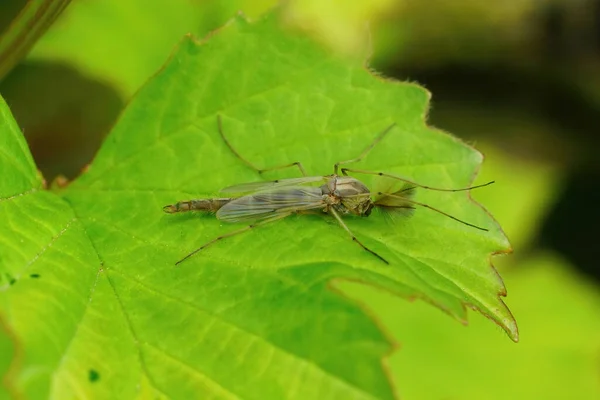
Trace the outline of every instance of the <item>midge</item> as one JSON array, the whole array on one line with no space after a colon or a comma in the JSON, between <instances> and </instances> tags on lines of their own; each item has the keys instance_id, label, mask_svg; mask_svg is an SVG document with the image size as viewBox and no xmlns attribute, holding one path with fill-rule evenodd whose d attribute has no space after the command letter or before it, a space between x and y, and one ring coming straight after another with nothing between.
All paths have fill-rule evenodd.
<instances>
[{"instance_id":1,"label":"midge","mask_svg":"<svg viewBox=\"0 0 600 400\"><path fill-rule=\"evenodd\" d=\"M162 211L173 213L188 211L198 211L214 213L219 220L232 223L243 222L251 222L247 227L224 234L206 243L190 253L176 263L180 263L195 254L220 240L245 232L259 226L285 218L293 214L320 212L332 215L355 242L365 250L386 264L390 263L380 255L367 247L355 236L343 220L341 216L352 215L368 217L375 207L386 212L410 214L418 206L429 209L463 224L484 231L488 230L459 219L429 205L415 201L413 197L417 187L436 191L456 192L469 190L489 185L494 181L485 184L457 189L443 189L424 185L387 173L339 167L342 165L357 162L363 159L374 146L378 144L395 125L390 125L376 137L374 141L356 158L334 163L334 174L326 176L306 176L305 170L300 162L260 170L240 155L233 147L224 134L220 116L217 116L219 134L232 153L243 162L261 174L266 171L296 166L304 177L241 184L223 188L221 193L235 193L239 196L231 197L188 200L165 206ZM388 193L381 192L373 193L359 180L348 175L348 172L381 176L402 182L402 186L399 190ZM337 174L341 170L342 176ZM371 198L376 194L376 199Z\"/></svg>"}]
</instances>

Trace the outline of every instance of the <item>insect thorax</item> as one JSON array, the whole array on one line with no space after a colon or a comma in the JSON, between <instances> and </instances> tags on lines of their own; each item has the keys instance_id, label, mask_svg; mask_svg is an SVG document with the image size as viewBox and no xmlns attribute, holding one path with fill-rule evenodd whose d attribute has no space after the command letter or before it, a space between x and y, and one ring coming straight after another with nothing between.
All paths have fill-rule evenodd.
<instances>
[{"instance_id":1,"label":"insect thorax","mask_svg":"<svg viewBox=\"0 0 600 400\"><path fill-rule=\"evenodd\" d=\"M371 198L369 188L357 179L347 176L333 176L327 180L326 184L321 186L322 193L331 197L330 204L338 211L345 214L350 213L363 216L368 216L373 208L373 203Z\"/></svg>"}]
</instances>

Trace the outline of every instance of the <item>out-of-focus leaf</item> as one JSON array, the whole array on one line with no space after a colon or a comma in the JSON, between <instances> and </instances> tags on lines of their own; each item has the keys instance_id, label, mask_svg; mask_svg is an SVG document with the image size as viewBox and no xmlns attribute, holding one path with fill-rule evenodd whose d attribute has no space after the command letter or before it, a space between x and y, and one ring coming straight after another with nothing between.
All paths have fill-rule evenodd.
<instances>
[{"instance_id":1,"label":"out-of-focus leaf","mask_svg":"<svg viewBox=\"0 0 600 400\"><path fill-rule=\"evenodd\" d=\"M600 364L598 360L600 349L600 290L557 256L549 254L540 254L514 268L503 270L503 276L508 288L511 309L520 321L521 342L516 345L510 343L482 317L473 314L468 328L454 324L434 309L420 302L410 304L363 286L348 283L343 290L369 306L382 321L385 329L401 344L399 350L391 357L390 364L397 386L401 388L403 397L409 399L439 399L450 398L473 399L513 399L517 400L544 399L572 399L591 400L600 398Z\"/></svg>"},{"instance_id":2,"label":"out-of-focus leaf","mask_svg":"<svg viewBox=\"0 0 600 400\"><path fill-rule=\"evenodd\" d=\"M10 373L11 365L16 362L16 347L12 337L11 336L11 332L7 330L4 321L0 320L0 376L6 379L11 379L6 375ZM16 397L14 393L9 393L9 388L0 381L0 400L8 399Z\"/></svg>"},{"instance_id":3,"label":"out-of-focus leaf","mask_svg":"<svg viewBox=\"0 0 600 400\"><path fill-rule=\"evenodd\" d=\"M323 1L319 0L293 0L285 3L284 13L286 18L286 22L293 26L300 26L315 34L315 38L323 42L336 51L349 55L353 55L361 57L371 51L370 29L372 24L377 24L379 20L394 8L398 1L392 0L354 1L334 0Z\"/></svg>"},{"instance_id":4,"label":"out-of-focus leaf","mask_svg":"<svg viewBox=\"0 0 600 400\"><path fill-rule=\"evenodd\" d=\"M11 68L25 56L38 39L48 28L66 7L70 2L70 0L29 0L5 31L0 36L0 80L6 75Z\"/></svg>"},{"instance_id":5,"label":"out-of-focus leaf","mask_svg":"<svg viewBox=\"0 0 600 400\"><path fill-rule=\"evenodd\" d=\"M472 192L473 198L485 205L500 223L515 249L517 253L528 245L536 236L541 222L549 210L560 189L563 174L558 167L542 161L526 160L518 156L509 154L486 143L478 142L477 146L487 157L477 181L482 183L488 181L495 180L495 184L482 190Z\"/></svg>"},{"instance_id":6,"label":"out-of-focus leaf","mask_svg":"<svg viewBox=\"0 0 600 400\"><path fill-rule=\"evenodd\" d=\"M176 0L127 0L106 0L102 1L79 1L74 3L40 41L31 52L30 59L38 61L57 61L73 65L85 74L113 85L126 100L153 74L158 70L173 50L174 45L187 33L192 33L200 37L219 27L233 16L237 10L241 10L250 17L256 17L276 4L276 0L235 0L231 1L211 0L204 1Z\"/></svg>"},{"instance_id":7,"label":"out-of-focus leaf","mask_svg":"<svg viewBox=\"0 0 600 400\"><path fill-rule=\"evenodd\" d=\"M411 0L400 0L395 2L395 9L390 11L373 24L375 56L374 65L383 66L409 63L424 68L452 62L463 62L480 63L504 57L509 50L517 60L516 53L524 58L529 56L532 46L536 45L537 33L535 23L539 17L536 13L557 0L523 0L512 2L489 2L478 0L447 1L443 0L416 1ZM558 0L568 6L570 2L577 9L576 3L566 0ZM402 46L402 51L398 51L398 46Z\"/></svg>"},{"instance_id":8,"label":"out-of-focus leaf","mask_svg":"<svg viewBox=\"0 0 600 400\"><path fill-rule=\"evenodd\" d=\"M147 1L133 0L126 2L115 0L107 0L100 2L81 1L73 4L65 14L34 49L30 58L39 61L59 61L71 64L100 80L111 82L126 98L136 91L160 66L180 37L187 33L193 33L202 37L228 20L238 9L251 18L255 18L277 4L276 0L191 1L181 0L153 0L150 7ZM369 39L369 23L376 21L394 6L394 0L382 0L360 2L291 0L282 7L286 22L292 26L300 26L314 32L317 39L344 53L363 56L370 46Z\"/></svg>"},{"instance_id":9,"label":"out-of-focus leaf","mask_svg":"<svg viewBox=\"0 0 600 400\"><path fill-rule=\"evenodd\" d=\"M0 83L0 92L10 106L14 117L23 131L38 167L49 183L59 174L72 179L78 175L86 164L89 164L104 138L114 124L124 104L121 97L109 87L97 81L91 81L72 68L62 65L43 63L25 62L14 68L4 81Z\"/></svg>"}]
</instances>

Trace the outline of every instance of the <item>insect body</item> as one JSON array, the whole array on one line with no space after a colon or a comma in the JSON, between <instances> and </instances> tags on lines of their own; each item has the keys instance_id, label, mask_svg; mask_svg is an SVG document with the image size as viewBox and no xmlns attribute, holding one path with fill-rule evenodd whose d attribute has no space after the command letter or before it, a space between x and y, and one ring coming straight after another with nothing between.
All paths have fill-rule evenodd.
<instances>
[{"instance_id":1,"label":"insect body","mask_svg":"<svg viewBox=\"0 0 600 400\"><path fill-rule=\"evenodd\" d=\"M368 216L375 205L371 198L370 191L363 183L352 177L331 175L322 177L311 177L296 179L287 179L274 182L265 182L264 186L259 184L245 184L224 188L222 192L238 192L248 190L248 185L257 191L250 194L235 198L224 198L191 200L165 206L163 210L168 213L187 211L195 211L216 212L217 219L228 222L260 221L241 230L233 232L225 237L251 229L260 224L284 218L292 214L314 211L320 211L333 215L358 244L384 262L389 263L376 253L367 248L354 236L340 217L340 214L352 214L360 216ZM224 238L219 237L201 247L178 262L178 263L213 243ZM323 185L317 187L300 185L314 182L319 180L324 181Z\"/></svg>"},{"instance_id":2,"label":"insect body","mask_svg":"<svg viewBox=\"0 0 600 400\"><path fill-rule=\"evenodd\" d=\"M419 187L431 190L444 191L463 191L488 185L492 183L459 189L443 189L430 187L399 177L385 173L341 168L342 176L338 175L339 165L359 161L375 146L394 125L390 125L357 159L335 163L334 174L326 176L309 176L273 181L248 183L226 187L221 193L237 193L237 197L188 200L165 206L162 210L168 213L190 211L199 211L215 213L218 219L227 222L251 222L244 228L230 232L214 239L195 250L176 263L176 265L198 252L220 240L249 230L261 225L287 217L293 214L300 214L310 212L321 212L332 215L357 244L383 262L388 264L387 260L364 245L351 231L341 217L348 214L365 217L369 216L375 207L390 212L411 212L418 206L430 209L466 225L482 230L488 230L463 221L435 208L412 199L415 188ZM350 172L377 175L403 182L402 189L389 193L378 192L376 201L366 185L357 179L346 174ZM240 156L231 145L223 134L220 116L218 122L219 131L224 141L233 153L245 163L261 173L267 170L260 170ZM270 170L295 166L305 175L301 162L296 162Z\"/></svg>"}]
</instances>

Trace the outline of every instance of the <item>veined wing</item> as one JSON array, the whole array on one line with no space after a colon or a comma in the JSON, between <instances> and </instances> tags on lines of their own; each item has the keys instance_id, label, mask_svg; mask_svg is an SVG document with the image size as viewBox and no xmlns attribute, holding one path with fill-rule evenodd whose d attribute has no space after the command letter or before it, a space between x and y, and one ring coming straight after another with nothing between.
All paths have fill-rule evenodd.
<instances>
[{"instance_id":1,"label":"veined wing","mask_svg":"<svg viewBox=\"0 0 600 400\"><path fill-rule=\"evenodd\" d=\"M260 191L278 188L279 187L295 186L327 180L327 178L322 176L313 176L311 177L293 178L276 180L274 181L265 181L245 183L226 187L220 191L223 193L243 193Z\"/></svg>"},{"instance_id":2,"label":"veined wing","mask_svg":"<svg viewBox=\"0 0 600 400\"><path fill-rule=\"evenodd\" d=\"M281 213L303 211L323 208L324 204L322 198L322 193L320 188L316 187L284 187L280 188L258 192L238 198L228 203L218 210L216 214L218 219L228 222L238 222L264 219L269 218Z\"/></svg>"}]
</instances>

